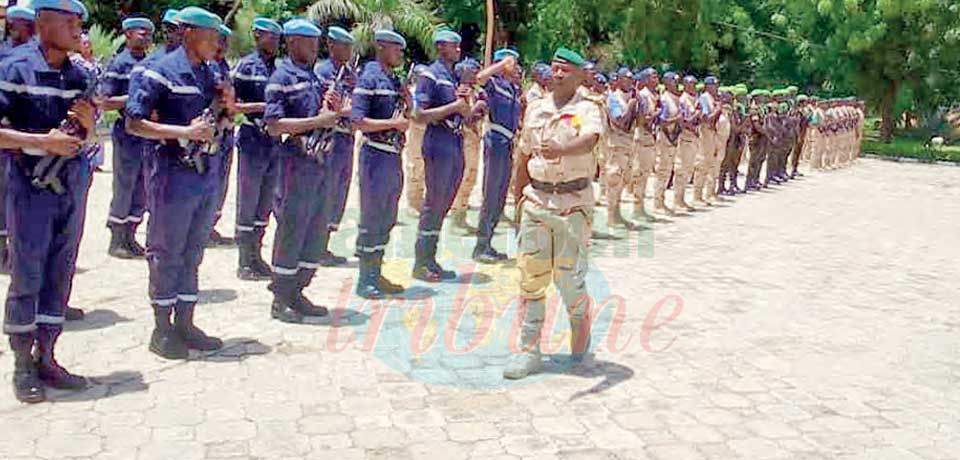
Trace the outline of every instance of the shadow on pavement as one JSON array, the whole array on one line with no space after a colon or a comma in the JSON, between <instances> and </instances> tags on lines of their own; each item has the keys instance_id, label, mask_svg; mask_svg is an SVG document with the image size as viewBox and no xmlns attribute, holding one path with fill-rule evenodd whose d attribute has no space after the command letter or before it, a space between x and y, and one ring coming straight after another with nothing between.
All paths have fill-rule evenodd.
<instances>
[{"instance_id":1,"label":"shadow on pavement","mask_svg":"<svg viewBox=\"0 0 960 460\"><path fill-rule=\"evenodd\" d=\"M230 302L237 299L238 297L237 291L233 289L211 289L209 290L201 290L199 294L199 299L198 304L213 304Z\"/></svg>"},{"instance_id":2,"label":"shadow on pavement","mask_svg":"<svg viewBox=\"0 0 960 460\"><path fill-rule=\"evenodd\" d=\"M223 346L220 350L213 352L196 354L191 356L189 360L194 361L217 362L238 362L246 360L248 357L269 354L272 350L272 348L256 339L245 337L241 338L233 338L224 340Z\"/></svg>"},{"instance_id":3,"label":"shadow on pavement","mask_svg":"<svg viewBox=\"0 0 960 460\"><path fill-rule=\"evenodd\" d=\"M127 393L146 391L150 385L144 382L143 375L137 371L116 371L104 376L87 376L91 386L80 392L72 391L47 389L47 399L52 402L79 402L103 399Z\"/></svg>"},{"instance_id":4,"label":"shadow on pavement","mask_svg":"<svg viewBox=\"0 0 960 460\"><path fill-rule=\"evenodd\" d=\"M633 369L620 364L607 361L598 361L593 359L592 355L584 361L579 363L572 362L570 355L550 355L548 363L543 366L542 373L547 374L566 375L590 379L603 377L602 381L588 389L577 392L568 399L572 401L590 395L601 393L632 378L635 374Z\"/></svg>"},{"instance_id":5,"label":"shadow on pavement","mask_svg":"<svg viewBox=\"0 0 960 460\"><path fill-rule=\"evenodd\" d=\"M64 324L64 331L84 331L100 329L114 326L119 323L131 322L132 320L119 314L112 310L106 309L98 309L86 312L82 321L69 321Z\"/></svg>"}]
</instances>

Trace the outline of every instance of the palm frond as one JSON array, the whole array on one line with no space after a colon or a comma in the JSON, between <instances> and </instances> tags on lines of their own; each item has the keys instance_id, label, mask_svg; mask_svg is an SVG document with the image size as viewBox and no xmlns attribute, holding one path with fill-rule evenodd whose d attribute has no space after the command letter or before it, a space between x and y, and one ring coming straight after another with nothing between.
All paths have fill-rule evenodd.
<instances>
[{"instance_id":1,"label":"palm frond","mask_svg":"<svg viewBox=\"0 0 960 460\"><path fill-rule=\"evenodd\" d=\"M101 62L105 62L112 58L118 49L125 41L125 37L116 33L109 29L105 29L98 24L94 24L88 31L87 34L90 40L92 50L95 57Z\"/></svg>"},{"instance_id":2,"label":"palm frond","mask_svg":"<svg viewBox=\"0 0 960 460\"><path fill-rule=\"evenodd\" d=\"M362 10L354 0L318 0L311 5L307 10L307 17L318 23L325 24L341 20L356 21L361 21L365 19L364 14Z\"/></svg>"}]
</instances>

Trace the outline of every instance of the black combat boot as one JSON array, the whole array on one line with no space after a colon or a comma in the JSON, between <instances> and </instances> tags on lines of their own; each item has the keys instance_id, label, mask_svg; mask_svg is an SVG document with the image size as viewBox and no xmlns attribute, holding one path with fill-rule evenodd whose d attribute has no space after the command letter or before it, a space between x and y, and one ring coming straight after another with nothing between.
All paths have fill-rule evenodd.
<instances>
[{"instance_id":1,"label":"black combat boot","mask_svg":"<svg viewBox=\"0 0 960 460\"><path fill-rule=\"evenodd\" d=\"M302 315L306 317L322 317L326 316L330 313L327 308L323 306L317 306L303 294L303 290L310 285L316 270L310 269L301 269L298 273L298 288L296 294L296 298L295 309Z\"/></svg>"},{"instance_id":2,"label":"black combat boot","mask_svg":"<svg viewBox=\"0 0 960 460\"><path fill-rule=\"evenodd\" d=\"M38 376L36 367L32 353L32 349L35 341L33 333L10 334L9 341L14 354L15 367L13 375L13 387L15 396L18 401L25 403L38 403L46 400L45 388Z\"/></svg>"},{"instance_id":3,"label":"black combat boot","mask_svg":"<svg viewBox=\"0 0 960 460\"><path fill-rule=\"evenodd\" d=\"M72 374L58 363L55 358L55 345L62 330L61 326L39 325L37 332L37 355L36 366L39 379L46 385L52 388L64 390L81 390L87 387L88 383L86 378Z\"/></svg>"},{"instance_id":4,"label":"black combat boot","mask_svg":"<svg viewBox=\"0 0 960 460\"><path fill-rule=\"evenodd\" d=\"M367 299L384 299L386 295L379 282L379 269L378 258L371 254L360 254L359 263L359 275L356 287L356 294L360 297Z\"/></svg>"},{"instance_id":5,"label":"black combat boot","mask_svg":"<svg viewBox=\"0 0 960 460\"><path fill-rule=\"evenodd\" d=\"M137 259L139 256L132 251L128 239L129 234L126 228L118 225L110 227L111 237L108 250L108 254L113 257L121 259Z\"/></svg>"},{"instance_id":6,"label":"black combat boot","mask_svg":"<svg viewBox=\"0 0 960 460\"><path fill-rule=\"evenodd\" d=\"M272 282L268 288L274 293L274 299L271 306L271 317L285 323L301 324L304 320L304 316L298 311L298 288L294 278L290 276L282 276L274 274Z\"/></svg>"},{"instance_id":7,"label":"black combat boot","mask_svg":"<svg viewBox=\"0 0 960 460\"><path fill-rule=\"evenodd\" d=\"M203 351L215 351L223 348L223 343L221 339L209 336L194 324L194 316L195 304L190 303L188 304L179 304L175 310L175 330L182 338L184 343L188 349L193 349Z\"/></svg>"},{"instance_id":8,"label":"black combat boot","mask_svg":"<svg viewBox=\"0 0 960 460\"><path fill-rule=\"evenodd\" d=\"M238 265L237 276L240 280L249 281L260 281L270 279L271 273L268 271L264 274L258 263L263 261L259 260L259 250L256 245L256 242L248 238L238 240Z\"/></svg>"},{"instance_id":9,"label":"black combat boot","mask_svg":"<svg viewBox=\"0 0 960 460\"><path fill-rule=\"evenodd\" d=\"M175 329L171 323L170 317L173 309L172 307L166 307L154 306L155 318L155 328L152 334L149 346L149 350L157 355L167 359L187 359L188 355L188 348L182 336Z\"/></svg>"}]
</instances>

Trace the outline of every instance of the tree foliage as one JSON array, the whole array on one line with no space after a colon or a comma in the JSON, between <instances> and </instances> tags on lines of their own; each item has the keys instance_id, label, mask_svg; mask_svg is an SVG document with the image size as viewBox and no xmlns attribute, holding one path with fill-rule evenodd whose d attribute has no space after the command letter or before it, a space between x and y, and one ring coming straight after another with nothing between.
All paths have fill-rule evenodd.
<instances>
[{"instance_id":1,"label":"tree foliage","mask_svg":"<svg viewBox=\"0 0 960 460\"><path fill-rule=\"evenodd\" d=\"M884 135L888 135L904 110L922 116L937 113L940 108L952 105L960 95L960 40L960 1L948 0L496 0L496 44L518 46L526 63L548 58L559 44L587 52L608 70L620 65L650 65L703 75L711 72L725 79L760 86L796 84L809 93L827 96L858 95L883 117ZM304 14L323 25L338 24L353 30L361 52L369 53L375 27L391 26L409 38L412 57L423 61L432 55L431 37L438 24L446 24L462 32L465 54L480 57L485 18L483 0L159 0L86 0L95 21L107 29L116 29L122 16L138 10L157 20L163 9L197 3L224 15L238 1L244 2L236 16L234 47L239 50L250 49L249 22L258 13L281 19Z\"/></svg>"}]
</instances>

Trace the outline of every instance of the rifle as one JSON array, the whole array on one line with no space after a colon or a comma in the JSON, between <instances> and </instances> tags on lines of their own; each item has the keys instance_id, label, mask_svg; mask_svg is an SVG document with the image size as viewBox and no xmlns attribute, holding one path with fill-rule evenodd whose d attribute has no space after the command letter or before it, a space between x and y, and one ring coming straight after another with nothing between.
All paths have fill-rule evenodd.
<instances>
[{"instance_id":1,"label":"rifle","mask_svg":"<svg viewBox=\"0 0 960 460\"><path fill-rule=\"evenodd\" d=\"M410 109L411 105L409 100L410 95L406 84L401 85L399 95L392 118L395 118L406 115ZM398 130L394 130L387 133L390 143L396 147L398 152L402 152L405 146L406 140L406 133ZM407 75L408 80L412 78L413 70L415 67L415 63L412 63Z\"/></svg>"},{"instance_id":2,"label":"rifle","mask_svg":"<svg viewBox=\"0 0 960 460\"><path fill-rule=\"evenodd\" d=\"M201 117L204 122L214 126L216 130L212 141L190 141L183 150L180 160L183 164L196 170L198 174L205 174L207 166L204 155L218 155L223 136L226 131L225 127L226 123L224 119L226 112L221 95L216 96L211 105L202 112ZM215 82L218 87L225 83L232 84L228 77L225 81L219 73L215 73Z\"/></svg>"},{"instance_id":3,"label":"rifle","mask_svg":"<svg viewBox=\"0 0 960 460\"><path fill-rule=\"evenodd\" d=\"M325 129L319 129L312 131L305 141L304 148L307 156L316 158L322 165L325 155L332 150L334 131L333 127ZM339 94L342 98L347 92L342 88L342 83L348 64L344 64L339 70L333 83L328 87L327 92ZM350 65L351 72L353 73L359 61L360 54L357 54ZM344 125L342 119L337 121L337 125L340 126Z\"/></svg>"},{"instance_id":4,"label":"rifle","mask_svg":"<svg viewBox=\"0 0 960 460\"><path fill-rule=\"evenodd\" d=\"M31 183L35 187L41 189L49 189L59 196L67 192L59 176L61 171L68 160L77 155L88 156L92 149L92 144L85 142L75 156L56 156L48 154L39 160L33 169ZM59 130L70 136L86 139L88 132L75 117L68 116L59 124ZM88 86L80 96L72 102L86 100L92 100L99 84L98 77L91 77L88 81Z\"/></svg>"}]
</instances>

